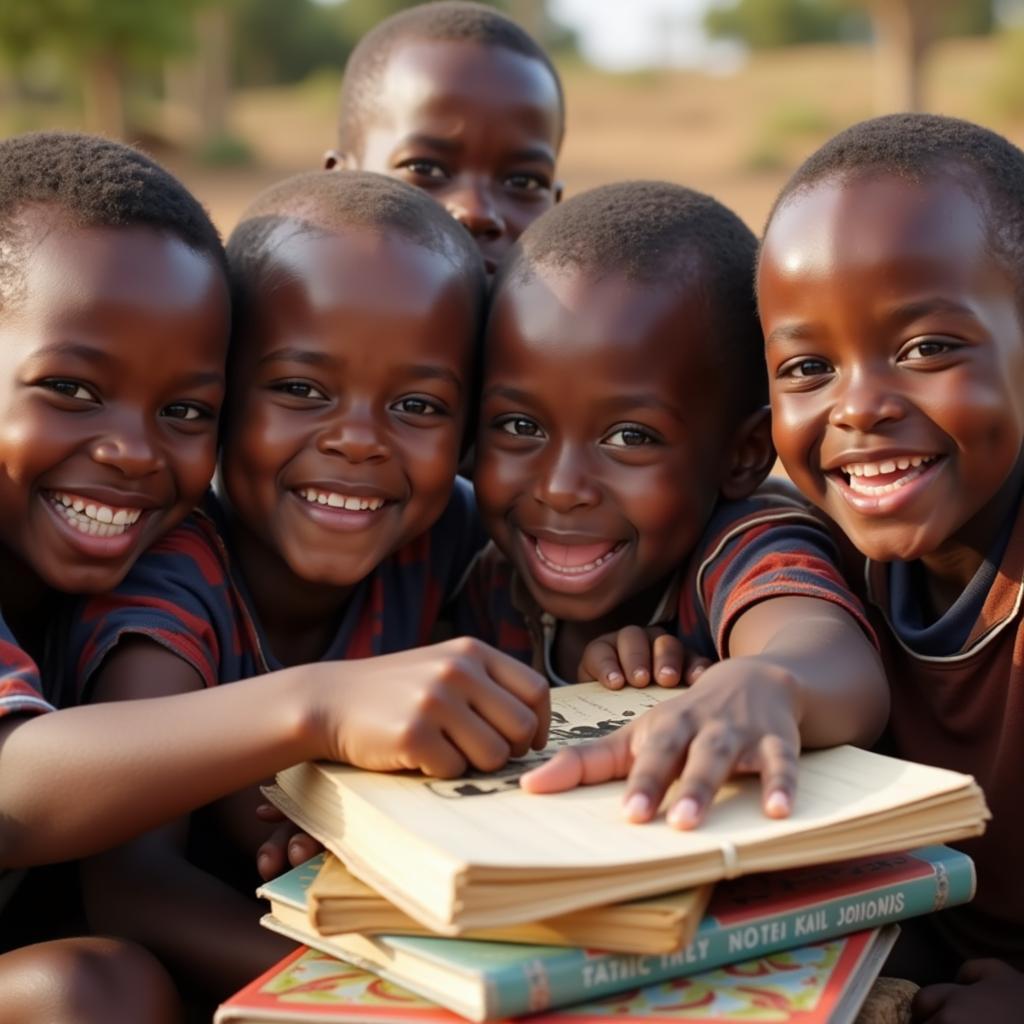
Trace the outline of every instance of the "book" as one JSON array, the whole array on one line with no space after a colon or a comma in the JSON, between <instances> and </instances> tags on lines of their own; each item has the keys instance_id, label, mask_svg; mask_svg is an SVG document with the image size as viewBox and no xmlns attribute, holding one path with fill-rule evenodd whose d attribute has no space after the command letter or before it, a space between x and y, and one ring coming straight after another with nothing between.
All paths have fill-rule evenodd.
<instances>
[{"instance_id":1,"label":"book","mask_svg":"<svg viewBox=\"0 0 1024 1024\"><path fill-rule=\"evenodd\" d=\"M674 1021L680 1024L715 1021L724 1024L852 1024L896 937L894 925L751 960L744 963L624 993L608 999L530 1018L531 1024L599 1024L626 1019L636 1024ZM461 1018L383 979L302 946L219 1007L213 1024L256 1024L271 1021L300 1024L461 1024Z\"/></svg>"},{"instance_id":2,"label":"book","mask_svg":"<svg viewBox=\"0 0 1024 1024\"><path fill-rule=\"evenodd\" d=\"M694 889L570 913L544 921L469 932L465 938L544 945L581 946L631 953L668 953L682 948L690 942L704 913L713 887L701 886ZM271 901L271 911L278 919L305 924L308 900L308 922L314 932L324 935L344 933L431 935L430 931L355 878L334 855L326 853L261 887L256 894Z\"/></svg>"},{"instance_id":3,"label":"book","mask_svg":"<svg viewBox=\"0 0 1024 1024\"><path fill-rule=\"evenodd\" d=\"M343 765L307 762L281 772L266 794L286 814L338 856L353 874L434 933L448 935L544 919L591 907L692 887L747 873L818 863L948 841L982 833L988 813L981 790L971 777L845 746L801 755L794 812L785 819L769 819L762 811L759 778L737 779L722 788L701 827L690 831L673 830L662 818L641 826L628 823L622 816L623 781L543 796L528 794L517 787L520 775L556 747L607 734L674 692L656 687L610 691L594 683L552 689L552 741L546 751L511 762L498 773L444 781L411 774L365 772Z\"/></svg>"},{"instance_id":4,"label":"book","mask_svg":"<svg viewBox=\"0 0 1024 1024\"><path fill-rule=\"evenodd\" d=\"M728 964L932 912L969 901L975 892L974 864L965 853L939 846L746 877L718 885L693 941L677 954L640 956L586 950L407 936L317 935L307 921L305 890L313 879L310 871L303 880L300 867L284 876L286 897L297 907L288 921L269 914L260 923L272 930L375 973L467 1018L484 1020L546 1010L606 996L644 984L676 979Z\"/></svg>"}]
</instances>

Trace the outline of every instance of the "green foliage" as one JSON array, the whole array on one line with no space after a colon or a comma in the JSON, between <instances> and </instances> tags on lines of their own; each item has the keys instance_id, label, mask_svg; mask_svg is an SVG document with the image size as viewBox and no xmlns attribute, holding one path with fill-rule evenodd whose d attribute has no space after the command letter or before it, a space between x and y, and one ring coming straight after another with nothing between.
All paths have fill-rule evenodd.
<instances>
[{"instance_id":1,"label":"green foliage","mask_svg":"<svg viewBox=\"0 0 1024 1024\"><path fill-rule=\"evenodd\" d=\"M204 0L5 0L0 5L0 50L15 63L40 52L58 54L65 59L79 64L101 54L115 54L126 66L151 67L169 55L186 52L193 43L192 27L194 13Z\"/></svg>"},{"instance_id":2,"label":"green foliage","mask_svg":"<svg viewBox=\"0 0 1024 1024\"><path fill-rule=\"evenodd\" d=\"M833 42L870 37L870 27L866 0L717 0L717 4L705 16L705 27L711 36L737 39L755 50L817 42ZM993 0L947 0L937 15L936 32L941 36L976 35L993 31Z\"/></svg>"},{"instance_id":3,"label":"green foliage","mask_svg":"<svg viewBox=\"0 0 1024 1024\"><path fill-rule=\"evenodd\" d=\"M199 161L207 166L232 168L246 166L252 163L254 159L254 155L250 146L243 139L231 134L222 134L205 142L199 149L196 154Z\"/></svg>"}]
</instances>

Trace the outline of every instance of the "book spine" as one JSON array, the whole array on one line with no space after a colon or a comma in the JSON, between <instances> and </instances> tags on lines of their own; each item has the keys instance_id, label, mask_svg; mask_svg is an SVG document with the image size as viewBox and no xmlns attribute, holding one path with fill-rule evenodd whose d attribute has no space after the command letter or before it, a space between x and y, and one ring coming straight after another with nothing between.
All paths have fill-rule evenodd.
<instances>
[{"instance_id":1,"label":"book spine","mask_svg":"<svg viewBox=\"0 0 1024 1024\"><path fill-rule=\"evenodd\" d=\"M903 920L969 901L974 895L975 874L971 858L950 849L930 858L931 875L899 879L836 898L827 898L776 914L753 914L725 925L712 917L705 918L689 946L673 954L633 955L566 950L564 957L540 959L487 977L487 1019L504 1018L592 1000L636 987L649 985Z\"/></svg>"}]
</instances>

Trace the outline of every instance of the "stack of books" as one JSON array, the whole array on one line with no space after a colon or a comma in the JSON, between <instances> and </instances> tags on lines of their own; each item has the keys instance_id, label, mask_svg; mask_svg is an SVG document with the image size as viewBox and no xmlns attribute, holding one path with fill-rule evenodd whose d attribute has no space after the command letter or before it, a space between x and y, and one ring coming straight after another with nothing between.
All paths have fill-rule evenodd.
<instances>
[{"instance_id":1,"label":"stack of books","mask_svg":"<svg viewBox=\"0 0 1024 1024\"><path fill-rule=\"evenodd\" d=\"M451 1020L445 1009L478 1022L572 1007L538 1019L601 1019L625 1013L642 1020L761 1019L743 1001L773 1012L772 1020L852 1021L894 938L891 922L971 899L975 880L970 859L937 843L979 834L988 815L979 788L966 776L843 747L802 756L797 802L791 818L771 821L761 813L757 779L726 786L700 829L682 833L661 822L632 826L621 818L622 782L541 797L519 791L518 776L557 747L608 733L672 691L646 690L609 691L588 683L553 691L553 745L494 774L444 782L411 775L385 775L325 764L303 764L280 774L269 795L286 814L323 842L329 853L261 888L272 907L263 924L311 946L282 963L222 1007L218 1021L294 1020Z\"/></svg>"}]
</instances>

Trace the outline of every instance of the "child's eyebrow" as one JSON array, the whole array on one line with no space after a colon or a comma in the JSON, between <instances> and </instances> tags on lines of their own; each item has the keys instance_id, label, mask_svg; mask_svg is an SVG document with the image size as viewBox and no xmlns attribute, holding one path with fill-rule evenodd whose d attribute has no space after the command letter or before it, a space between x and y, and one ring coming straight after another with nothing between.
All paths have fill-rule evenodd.
<instances>
[{"instance_id":1,"label":"child's eyebrow","mask_svg":"<svg viewBox=\"0 0 1024 1024\"><path fill-rule=\"evenodd\" d=\"M335 361L331 356L325 353L307 349L293 348L281 348L266 354L258 360L258 365L279 361L286 362L296 362L319 366L326 365L333 365Z\"/></svg>"},{"instance_id":2,"label":"child's eyebrow","mask_svg":"<svg viewBox=\"0 0 1024 1024\"><path fill-rule=\"evenodd\" d=\"M109 364L116 362L115 357L102 349L81 342L61 341L39 347L33 354L33 358L41 358L49 356L67 356L76 357L88 361Z\"/></svg>"},{"instance_id":3,"label":"child's eyebrow","mask_svg":"<svg viewBox=\"0 0 1024 1024\"><path fill-rule=\"evenodd\" d=\"M459 376L452 370L443 366L432 364L415 364L404 368L404 375L410 379L430 379L443 380L450 383L461 392L462 388L462 382Z\"/></svg>"},{"instance_id":4,"label":"child's eyebrow","mask_svg":"<svg viewBox=\"0 0 1024 1024\"><path fill-rule=\"evenodd\" d=\"M419 132L413 132L401 139L395 150L400 150L404 148L420 146L437 150L447 153L455 153L462 148L461 142ZM525 162L540 162L555 166L556 160L553 150L543 145L537 145L517 149L507 154L507 159Z\"/></svg>"}]
</instances>

